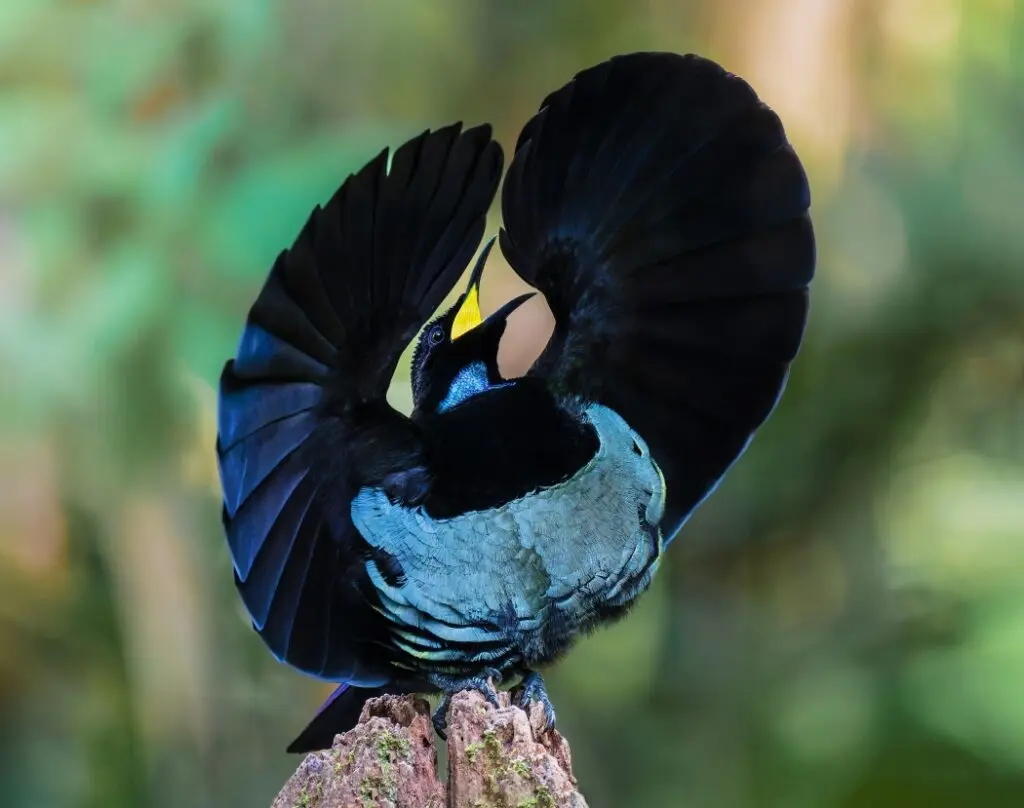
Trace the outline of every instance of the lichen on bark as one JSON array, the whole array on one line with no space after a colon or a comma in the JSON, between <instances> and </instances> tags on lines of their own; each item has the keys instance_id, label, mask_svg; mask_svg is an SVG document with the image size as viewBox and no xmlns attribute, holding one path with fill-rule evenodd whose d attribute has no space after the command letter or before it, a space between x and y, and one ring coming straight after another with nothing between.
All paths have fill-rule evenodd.
<instances>
[{"instance_id":1,"label":"lichen on bark","mask_svg":"<svg viewBox=\"0 0 1024 808\"><path fill-rule=\"evenodd\" d=\"M274 801L272 808L587 808L576 787L568 744L556 730L545 730L543 710L535 705L528 714L511 703L508 693L499 693L499 708L489 704L480 693L468 691L453 696L448 718L448 783L442 782L437 770L435 741L427 701L411 696L387 696L367 702L356 728L336 738L331 749L308 755Z\"/></svg>"}]
</instances>

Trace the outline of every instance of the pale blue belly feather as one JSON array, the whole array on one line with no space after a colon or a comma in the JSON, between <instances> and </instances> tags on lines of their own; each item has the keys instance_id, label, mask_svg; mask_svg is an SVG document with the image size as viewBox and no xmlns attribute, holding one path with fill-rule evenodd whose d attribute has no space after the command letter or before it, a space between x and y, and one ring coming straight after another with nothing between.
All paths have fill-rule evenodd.
<instances>
[{"instance_id":1,"label":"pale blue belly feather","mask_svg":"<svg viewBox=\"0 0 1024 808\"><path fill-rule=\"evenodd\" d=\"M625 606L648 587L663 546L658 524L664 512L665 481L642 439L614 411L600 405L591 405L583 412L598 434L599 447L594 457L571 478L553 487L537 490L492 510L472 512L447 519L432 520L422 509L392 504L384 492L369 488L361 490L351 506L354 524L369 543L396 557L406 576L402 586L389 585L372 561L366 563L369 576L381 595L382 611L396 626L395 642L416 657L447 658L440 648L501 641L518 650L525 661L538 654L542 624L556 613L562 623L585 622L598 605ZM438 640L438 653L409 648L401 628L405 626L428 632Z\"/></svg>"}]
</instances>

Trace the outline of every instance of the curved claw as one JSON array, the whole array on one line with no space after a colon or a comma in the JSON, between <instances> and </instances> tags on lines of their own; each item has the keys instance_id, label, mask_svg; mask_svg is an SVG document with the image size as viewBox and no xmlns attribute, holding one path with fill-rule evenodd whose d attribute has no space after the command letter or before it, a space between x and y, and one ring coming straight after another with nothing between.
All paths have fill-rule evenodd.
<instances>
[{"instance_id":1,"label":"curved claw","mask_svg":"<svg viewBox=\"0 0 1024 808\"><path fill-rule=\"evenodd\" d=\"M436 731L441 738L447 740L447 713L452 694L466 690L476 690L484 695L487 701L498 709L501 705L498 700L496 688L492 682L500 684L503 677L501 671L494 668L484 668L480 675L464 678L450 677L442 675L435 675L432 679L432 683L441 690L444 695L439 706L432 715L432 722Z\"/></svg>"},{"instance_id":2,"label":"curved claw","mask_svg":"<svg viewBox=\"0 0 1024 808\"><path fill-rule=\"evenodd\" d=\"M447 712L450 700L449 696L445 695L442 699L440 704L433 714L431 718L435 731L443 740L447 740Z\"/></svg>"},{"instance_id":3,"label":"curved claw","mask_svg":"<svg viewBox=\"0 0 1024 808\"><path fill-rule=\"evenodd\" d=\"M473 680L477 690L483 693L488 702L497 708L500 708L496 689L494 685L502 682L502 675L499 670L492 668L486 668L481 676Z\"/></svg>"},{"instance_id":4,"label":"curved claw","mask_svg":"<svg viewBox=\"0 0 1024 808\"><path fill-rule=\"evenodd\" d=\"M525 677L521 685L522 689L517 699L517 706L524 710L528 711L531 702L540 703L545 713L546 723L545 729L550 730L554 728L556 720L556 714L547 693L543 679L539 673L531 671Z\"/></svg>"}]
</instances>

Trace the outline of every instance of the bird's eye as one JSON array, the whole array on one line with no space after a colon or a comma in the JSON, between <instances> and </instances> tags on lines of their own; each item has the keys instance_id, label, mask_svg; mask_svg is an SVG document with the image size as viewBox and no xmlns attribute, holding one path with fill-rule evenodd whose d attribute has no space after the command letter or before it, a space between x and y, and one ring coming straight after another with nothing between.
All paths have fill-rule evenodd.
<instances>
[{"instance_id":1,"label":"bird's eye","mask_svg":"<svg viewBox=\"0 0 1024 808\"><path fill-rule=\"evenodd\" d=\"M428 342L432 345L436 345L442 342L444 338L444 333L441 326L433 326L428 333Z\"/></svg>"}]
</instances>

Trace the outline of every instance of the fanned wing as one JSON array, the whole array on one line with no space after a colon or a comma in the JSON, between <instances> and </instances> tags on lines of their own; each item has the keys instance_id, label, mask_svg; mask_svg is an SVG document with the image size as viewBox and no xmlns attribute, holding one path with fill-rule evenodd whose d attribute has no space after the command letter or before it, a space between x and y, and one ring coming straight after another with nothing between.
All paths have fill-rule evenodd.
<instances>
[{"instance_id":1,"label":"fanned wing","mask_svg":"<svg viewBox=\"0 0 1024 808\"><path fill-rule=\"evenodd\" d=\"M240 592L255 627L277 657L315 675L373 686L382 680L375 643L375 615L362 582L366 546L350 523L349 508L356 484L391 470L400 472L416 453L408 420L386 406L385 395L401 352L457 281L478 246L501 173L502 155L487 126L462 131L458 124L413 139L397 149L388 172L386 150L345 182L325 206L316 208L291 247L279 256L248 316L235 359L227 363L221 377L217 450L224 497L223 519Z\"/></svg>"},{"instance_id":2,"label":"fanned wing","mask_svg":"<svg viewBox=\"0 0 1024 808\"><path fill-rule=\"evenodd\" d=\"M815 258L808 182L779 120L744 81L704 58L666 53L639 53L617 57L583 72L548 97L521 133L503 188L501 248L518 275L544 293L556 319L555 334L529 373L543 377L558 394L602 402L617 411L645 438L667 479L668 501L663 531L669 541L690 512L708 495L776 404L803 335Z\"/></svg>"}]
</instances>

